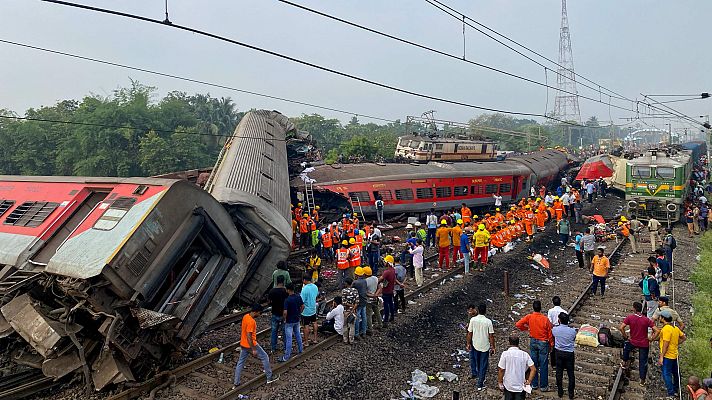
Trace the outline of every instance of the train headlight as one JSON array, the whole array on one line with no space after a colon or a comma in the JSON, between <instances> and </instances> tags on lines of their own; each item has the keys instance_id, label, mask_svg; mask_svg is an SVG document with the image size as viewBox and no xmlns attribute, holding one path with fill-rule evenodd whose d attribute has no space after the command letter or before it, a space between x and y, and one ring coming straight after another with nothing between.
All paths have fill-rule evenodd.
<instances>
[{"instance_id":1,"label":"train headlight","mask_svg":"<svg viewBox=\"0 0 712 400\"><path fill-rule=\"evenodd\" d=\"M637 207L638 205L636 201L629 201L627 204L629 209L637 209Z\"/></svg>"},{"instance_id":2,"label":"train headlight","mask_svg":"<svg viewBox=\"0 0 712 400\"><path fill-rule=\"evenodd\" d=\"M677 205L673 203L668 203L666 207L667 211L673 213L677 211L678 207Z\"/></svg>"}]
</instances>

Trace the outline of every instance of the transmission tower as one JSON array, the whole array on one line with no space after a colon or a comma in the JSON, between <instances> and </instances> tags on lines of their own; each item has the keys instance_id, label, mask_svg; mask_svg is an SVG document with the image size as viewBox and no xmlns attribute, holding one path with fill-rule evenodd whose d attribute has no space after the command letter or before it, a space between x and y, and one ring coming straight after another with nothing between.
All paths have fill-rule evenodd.
<instances>
[{"instance_id":1,"label":"transmission tower","mask_svg":"<svg viewBox=\"0 0 712 400\"><path fill-rule=\"evenodd\" d=\"M574 70L574 67L567 11L566 0L562 0L562 11L559 46L559 55L557 75L557 84L558 92L555 101L554 115L560 120L581 122Z\"/></svg>"}]
</instances>

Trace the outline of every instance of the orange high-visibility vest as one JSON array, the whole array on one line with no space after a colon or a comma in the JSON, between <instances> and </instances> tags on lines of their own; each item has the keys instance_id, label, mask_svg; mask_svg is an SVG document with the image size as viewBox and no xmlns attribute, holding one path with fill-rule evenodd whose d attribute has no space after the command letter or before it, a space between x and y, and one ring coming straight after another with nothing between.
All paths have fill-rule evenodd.
<instances>
[{"instance_id":1,"label":"orange high-visibility vest","mask_svg":"<svg viewBox=\"0 0 712 400\"><path fill-rule=\"evenodd\" d=\"M349 260L349 266L353 267L357 267L360 266L361 262L361 248L359 245L355 244L350 247L349 251L351 256Z\"/></svg>"},{"instance_id":2,"label":"orange high-visibility vest","mask_svg":"<svg viewBox=\"0 0 712 400\"><path fill-rule=\"evenodd\" d=\"M357 246L362 247L363 245L363 236L360 234L356 235L355 236L355 241Z\"/></svg>"},{"instance_id":3,"label":"orange high-visibility vest","mask_svg":"<svg viewBox=\"0 0 712 400\"><path fill-rule=\"evenodd\" d=\"M539 212L535 214L536 216L537 227L543 228L545 225L546 220L546 216L545 212L541 211L539 211Z\"/></svg>"},{"instance_id":4,"label":"orange high-visibility vest","mask_svg":"<svg viewBox=\"0 0 712 400\"><path fill-rule=\"evenodd\" d=\"M347 269L349 266L349 254L350 254L348 249L344 247L342 247L337 250L337 268L340 269Z\"/></svg>"},{"instance_id":5,"label":"orange high-visibility vest","mask_svg":"<svg viewBox=\"0 0 712 400\"><path fill-rule=\"evenodd\" d=\"M461 208L461 214L463 222L464 223L471 222L472 212L468 207L465 207Z\"/></svg>"},{"instance_id":6,"label":"orange high-visibility vest","mask_svg":"<svg viewBox=\"0 0 712 400\"><path fill-rule=\"evenodd\" d=\"M326 232L322 234L322 244L324 248L328 248L332 247L333 242L332 241L332 235L330 232Z\"/></svg>"},{"instance_id":7,"label":"orange high-visibility vest","mask_svg":"<svg viewBox=\"0 0 712 400\"><path fill-rule=\"evenodd\" d=\"M299 221L303 218L302 213L302 208L298 207L295 207L294 210L295 218L298 222Z\"/></svg>"},{"instance_id":8,"label":"orange high-visibility vest","mask_svg":"<svg viewBox=\"0 0 712 400\"><path fill-rule=\"evenodd\" d=\"M353 218L351 222L351 224L354 229L358 229L360 224L358 218Z\"/></svg>"},{"instance_id":9,"label":"orange high-visibility vest","mask_svg":"<svg viewBox=\"0 0 712 400\"><path fill-rule=\"evenodd\" d=\"M343 231L348 231L350 228L351 223L350 219L346 218L343 218L342 221L342 227Z\"/></svg>"},{"instance_id":10,"label":"orange high-visibility vest","mask_svg":"<svg viewBox=\"0 0 712 400\"><path fill-rule=\"evenodd\" d=\"M308 233L310 226L309 221L310 220L302 218L304 219L299 220L300 232L303 233Z\"/></svg>"},{"instance_id":11,"label":"orange high-visibility vest","mask_svg":"<svg viewBox=\"0 0 712 400\"><path fill-rule=\"evenodd\" d=\"M312 211L312 218L313 220L318 222L319 220L319 212L315 209L313 210Z\"/></svg>"}]
</instances>

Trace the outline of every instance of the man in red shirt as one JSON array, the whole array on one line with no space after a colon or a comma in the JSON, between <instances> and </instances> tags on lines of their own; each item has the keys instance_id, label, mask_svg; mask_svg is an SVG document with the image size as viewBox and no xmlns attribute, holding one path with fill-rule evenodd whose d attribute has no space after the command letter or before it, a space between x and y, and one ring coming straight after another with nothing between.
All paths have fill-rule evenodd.
<instances>
[{"instance_id":1,"label":"man in red shirt","mask_svg":"<svg viewBox=\"0 0 712 400\"><path fill-rule=\"evenodd\" d=\"M542 392L547 392L550 390L548 386L548 357L551 346L554 344L552 332L553 327L547 316L541 312L541 301L535 300L532 305L534 312L527 315L516 322L515 326L522 331L528 331L530 338L530 355L536 368L534 379L531 384L533 390L539 387Z\"/></svg>"},{"instance_id":2,"label":"man in red shirt","mask_svg":"<svg viewBox=\"0 0 712 400\"><path fill-rule=\"evenodd\" d=\"M240 356L235 368L234 384L233 389L237 388L240 384L240 377L245 364L250 353L262 361L264 371L267 378L267 383L271 383L277 380L279 376L273 375L270 365L269 356L257 342L256 336L257 330L255 318L259 316L263 310L262 304L254 304L250 312L243 317L241 325L241 336L240 345L241 349Z\"/></svg>"},{"instance_id":3,"label":"man in red shirt","mask_svg":"<svg viewBox=\"0 0 712 400\"><path fill-rule=\"evenodd\" d=\"M659 331L653 321L642 314L642 304L639 302L633 302L633 314L628 315L621 324L619 329L625 339L622 356L626 373L628 376L630 373L630 354L636 347L638 350L640 384L644 386L647 375L647 368L650 339L649 341L648 328L653 329L653 336ZM630 333L626 333L626 327L630 327Z\"/></svg>"},{"instance_id":4,"label":"man in red shirt","mask_svg":"<svg viewBox=\"0 0 712 400\"><path fill-rule=\"evenodd\" d=\"M382 294L384 304L383 323L384 328L389 322L393 322L396 311L394 301L394 293L396 280L396 276L394 266L394 257L390 255L386 255L383 260L386 267L379 279L379 283L383 285Z\"/></svg>"}]
</instances>

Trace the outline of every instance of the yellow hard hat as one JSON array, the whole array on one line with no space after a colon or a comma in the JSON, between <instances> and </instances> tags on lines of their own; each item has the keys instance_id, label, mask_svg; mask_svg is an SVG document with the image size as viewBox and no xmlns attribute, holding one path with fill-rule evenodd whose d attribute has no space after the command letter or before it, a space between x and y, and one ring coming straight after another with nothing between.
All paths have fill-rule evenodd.
<instances>
[{"instance_id":1,"label":"yellow hard hat","mask_svg":"<svg viewBox=\"0 0 712 400\"><path fill-rule=\"evenodd\" d=\"M355 244L355 240L354 238L350 238L349 241L350 244Z\"/></svg>"},{"instance_id":2,"label":"yellow hard hat","mask_svg":"<svg viewBox=\"0 0 712 400\"><path fill-rule=\"evenodd\" d=\"M342 245L346 246L348 245L348 241L347 240L343 240L342 243Z\"/></svg>"},{"instance_id":3,"label":"yellow hard hat","mask_svg":"<svg viewBox=\"0 0 712 400\"><path fill-rule=\"evenodd\" d=\"M539 210L537 209L533 212L535 213L539 213Z\"/></svg>"},{"instance_id":4,"label":"yellow hard hat","mask_svg":"<svg viewBox=\"0 0 712 400\"><path fill-rule=\"evenodd\" d=\"M358 216L358 213L354 212L353 215L354 217Z\"/></svg>"},{"instance_id":5,"label":"yellow hard hat","mask_svg":"<svg viewBox=\"0 0 712 400\"><path fill-rule=\"evenodd\" d=\"M384 261L388 263L393 264L394 262L394 257L391 255L387 255L384 257Z\"/></svg>"},{"instance_id":6,"label":"yellow hard hat","mask_svg":"<svg viewBox=\"0 0 712 400\"><path fill-rule=\"evenodd\" d=\"M370 276L372 275L372 271L371 267L367 266L366 266L362 268L366 276Z\"/></svg>"},{"instance_id":7,"label":"yellow hard hat","mask_svg":"<svg viewBox=\"0 0 712 400\"><path fill-rule=\"evenodd\" d=\"M500 210L500 208L496 208L496 211L499 212Z\"/></svg>"},{"instance_id":8,"label":"yellow hard hat","mask_svg":"<svg viewBox=\"0 0 712 400\"><path fill-rule=\"evenodd\" d=\"M511 210L515 210L517 208L515 206L511 206L510 208Z\"/></svg>"},{"instance_id":9,"label":"yellow hard hat","mask_svg":"<svg viewBox=\"0 0 712 400\"><path fill-rule=\"evenodd\" d=\"M447 223L448 222L444 219L442 220L441 221L441 225L446 225Z\"/></svg>"},{"instance_id":10,"label":"yellow hard hat","mask_svg":"<svg viewBox=\"0 0 712 400\"><path fill-rule=\"evenodd\" d=\"M621 219L619 219L623 222L627 222L627 218L625 216L621 216Z\"/></svg>"},{"instance_id":11,"label":"yellow hard hat","mask_svg":"<svg viewBox=\"0 0 712 400\"><path fill-rule=\"evenodd\" d=\"M531 206L530 205L526 205L525 208L527 209L531 209Z\"/></svg>"},{"instance_id":12,"label":"yellow hard hat","mask_svg":"<svg viewBox=\"0 0 712 400\"><path fill-rule=\"evenodd\" d=\"M298 207L301 207L302 205L302 203L298 203Z\"/></svg>"},{"instance_id":13,"label":"yellow hard hat","mask_svg":"<svg viewBox=\"0 0 712 400\"><path fill-rule=\"evenodd\" d=\"M554 199L557 200L560 198L557 196L555 196Z\"/></svg>"},{"instance_id":14,"label":"yellow hard hat","mask_svg":"<svg viewBox=\"0 0 712 400\"><path fill-rule=\"evenodd\" d=\"M318 210L320 209L320 206L315 206L315 209Z\"/></svg>"},{"instance_id":15,"label":"yellow hard hat","mask_svg":"<svg viewBox=\"0 0 712 400\"><path fill-rule=\"evenodd\" d=\"M304 212L303 217L308 217L308 215L309 214L305 213Z\"/></svg>"},{"instance_id":16,"label":"yellow hard hat","mask_svg":"<svg viewBox=\"0 0 712 400\"><path fill-rule=\"evenodd\" d=\"M622 226L623 224L623 222L618 222L618 226Z\"/></svg>"},{"instance_id":17,"label":"yellow hard hat","mask_svg":"<svg viewBox=\"0 0 712 400\"><path fill-rule=\"evenodd\" d=\"M537 202L541 201L541 199L542 198L538 197L536 199Z\"/></svg>"},{"instance_id":18,"label":"yellow hard hat","mask_svg":"<svg viewBox=\"0 0 712 400\"><path fill-rule=\"evenodd\" d=\"M515 224L517 222L513 219L511 220L510 221L511 224Z\"/></svg>"},{"instance_id":19,"label":"yellow hard hat","mask_svg":"<svg viewBox=\"0 0 712 400\"><path fill-rule=\"evenodd\" d=\"M458 223L456 224L462 224L463 222L463 220L462 219L458 219L456 222Z\"/></svg>"},{"instance_id":20,"label":"yellow hard hat","mask_svg":"<svg viewBox=\"0 0 712 400\"><path fill-rule=\"evenodd\" d=\"M485 230L485 225L483 224L479 224L478 227L479 230Z\"/></svg>"},{"instance_id":21,"label":"yellow hard hat","mask_svg":"<svg viewBox=\"0 0 712 400\"><path fill-rule=\"evenodd\" d=\"M473 219L477 219L480 217L477 215L473 215L472 219L473 217Z\"/></svg>"},{"instance_id":22,"label":"yellow hard hat","mask_svg":"<svg viewBox=\"0 0 712 400\"><path fill-rule=\"evenodd\" d=\"M356 267L354 273L356 274L354 275L360 276L364 275L364 269L361 267Z\"/></svg>"}]
</instances>

